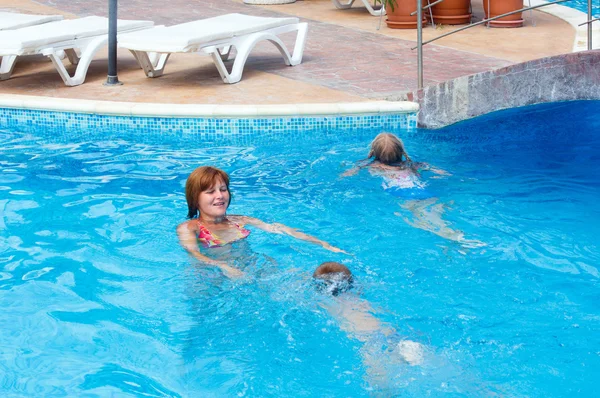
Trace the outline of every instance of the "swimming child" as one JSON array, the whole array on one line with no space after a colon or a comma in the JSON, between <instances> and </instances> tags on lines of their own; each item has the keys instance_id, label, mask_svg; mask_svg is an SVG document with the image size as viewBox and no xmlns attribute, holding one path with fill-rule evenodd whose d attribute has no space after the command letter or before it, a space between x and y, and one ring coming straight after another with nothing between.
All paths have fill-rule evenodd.
<instances>
[{"instance_id":1,"label":"swimming child","mask_svg":"<svg viewBox=\"0 0 600 398\"><path fill-rule=\"evenodd\" d=\"M398 335L395 329L388 325L382 323L378 318L373 315L373 310L368 301L361 299L356 293L352 292L354 281L351 271L344 265L336 262L324 262L313 272L313 279L317 286L317 290L335 299L326 301L321 304L331 315L338 320L341 329L360 341L364 343L372 341L374 337L389 337ZM423 362L423 347L418 343L398 338L394 350L404 361L411 365L417 365Z\"/></svg>"},{"instance_id":2,"label":"swimming child","mask_svg":"<svg viewBox=\"0 0 600 398\"><path fill-rule=\"evenodd\" d=\"M331 316L337 320L341 330L363 343L360 353L366 372L367 380L373 389L380 390L389 390L394 384L394 378L399 374L403 373L401 368L407 364L413 366L420 365L424 363L425 349L421 344L401 337L394 328L381 322L375 315L368 301L361 299L357 293L352 291L354 282L352 274L348 268L342 264L334 262L325 262L318 267L313 274L313 280L317 286L317 290L325 295L320 304Z\"/></svg>"},{"instance_id":3,"label":"swimming child","mask_svg":"<svg viewBox=\"0 0 600 398\"><path fill-rule=\"evenodd\" d=\"M426 376L429 381L437 380L440 385L454 379L451 387L458 391L469 391L462 387L456 388L466 380L468 388L478 385L479 391L487 391L488 387L451 359L438 355L427 345L408 339L391 326L379 320L369 302L360 297L355 286L357 282L351 272L345 265L335 262L324 262L313 272L313 280L317 285L317 290L322 293L319 303L339 324L341 329L362 343L359 351L365 370L366 380L372 389L373 396L384 396L423 395L423 390L418 390L416 395L411 393L410 384L418 377ZM479 395L496 395L497 389ZM442 387L439 391L449 392Z\"/></svg>"},{"instance_id":4,"label":"swimming child","mask_svg":"<svg viewBox=\"0 0 600 398\"><path fill-rule=\"evenodd\" d=\"M367 159L362 161L355 167L344 172L342 176L350 176L356 174L361 168L367 168L372 175L382 177L384 190L395 196L407 199L401 207L411 212L414 220L404 219L411 226L428 231L447 239L458 242L467 247L473 247L484 246L482 242L475 240L466 240L462 232L450 228L450 223L441 218L446 205L437 203L437 199L426 189L426 184L420 177L421 171L430 171L439 176L450 176L447 172L424 163L412 161L406 150L402 141L393 134L384 132L377 135L371 143Z\"/></svg>"},{"instance_id":5,"label":"swimming child","mask_svg":"<svg viewBox=\"0 0 600 398\"><path fill-rule=\"evenodd\" d=\"M187 179L185 191L188 208L188 220L180 224L177 229L180 244L195 258L204 263L218 267L229 277L237 277L242 276L243 272L224 261L215 260L200 252L198 243L207 249L225 246L247 237L251 233L245 226L253 226L266 231L277 234L286 234L295 238L317 244L332 252L345 253L344 251L312 236L278 223L269 224L253 217L238 215L227 215L226 213L231 201L231 196L229 188L229 176L223 171L217 168L209 166L203 166L194 170Z\"/></svg>"},{"instance_id":6,"label":"swimming child","mask_svg":"<svg viewBox=\"0 0 600 398\"><path fill-rule=\"evenodd\" d=\"M439 175L446 176L450 174L442 170L432 167L425 163L419 162L413 162L405 149L403 142L393 134L387 133L381 133L370 143L370 150L366 159L360 162L359 165L343 173L342 176L348 176L356 174L360 169L368 167L370 174L383 177L383 188L394 195L401 197L431 197L425 193L425 184L420 178L420 171L431 171Z\"/></svg>"}]
</instances>

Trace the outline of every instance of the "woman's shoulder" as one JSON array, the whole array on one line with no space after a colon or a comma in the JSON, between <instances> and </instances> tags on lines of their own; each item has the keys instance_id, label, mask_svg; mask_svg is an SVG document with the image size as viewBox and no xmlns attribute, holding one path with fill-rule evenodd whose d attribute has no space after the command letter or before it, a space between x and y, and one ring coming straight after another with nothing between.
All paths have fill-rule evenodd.
<instances>
[{"instance_id":1,"label":"woman's shoulder","mask_svg":"<svg viewBox=\"0 0 600 398\"><path fill-rule=\"evenodd\" d=\"M201 225L200 221L196 218L188 220L187 220L179 224L177 228L179 230L185 230L183 229L192 230L199 230L197 229L201 227Z\"/></svg>"},{"instance_id":2,"label":"woman's shoulder","mask_svg":"<svg viewBox=\"0 0 600 398\"><path fill-rule=\"evenodd\" d=\"M227 215L227 220L231 222L235 223L241 226L242 226L250 222L252 218L247 216L241 215Z\"/></svg>"}]
</instances>

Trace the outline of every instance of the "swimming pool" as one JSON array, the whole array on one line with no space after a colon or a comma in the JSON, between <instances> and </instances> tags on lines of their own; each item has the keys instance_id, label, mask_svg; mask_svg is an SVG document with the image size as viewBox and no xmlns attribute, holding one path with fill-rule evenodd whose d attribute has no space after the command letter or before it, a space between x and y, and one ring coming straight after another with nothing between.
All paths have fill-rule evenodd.
<instances>
[{"instance_id":1,"label":"swimming pool","mask_svg":"<svg viewBox=\"0 0 600 398\"><path fill-rule=\"evenodd\" d=\"M588 0L572 0L560 4L578 10L587 14L588 10ZM596 0L592 0L592 15L597 17L600 10L600 5Z\"/></svg>"},{"instance_id":2,"label":"swimming pool","mask_svg":"<svg viewBox=\"0 0 600 398\"><path fill-rule=\"evenodd\" d=\"M424 174L429 190L445 208L443 219L470 238L488 245L469 248L408 224L412 216L401 207L401 200L382 191L381 182L364 171L353 177L338 176L364 155L378 129L339 130L326 132L222 143L180 133L145 136L121 130L63 133L0 131L0 329L0 389L7 395L44 396L140 396L368 396L373 394L419 396L449 393L456 395L546 396L593 395L600 358L600 312L598 300L600 212L595 205L600 190L599 127L600 101L540 105L495 113L438 130L396 130L414 159L428 162L453 174L441 179ZM182 187L189 172L203 163L219 166L231 174L233 199L229 214L245 214L299 228L350 252L351 256L330 253L314 245L254 230L249 238L232 246L230 257L249 277L242 281L229 281L214 269L198 267L178 245L174 229L188 213ZM345 333L318 303L320 299L309 279L314 268L325 259L343 262L356 274L355 292L372 304L378 318L395 328L400 336L426 346L426 362L416 367L397 362L386 349L397 340L373 340L390 380L384 387L368 378L362 354L365 344Z\"/></svg>"}]
</instances>

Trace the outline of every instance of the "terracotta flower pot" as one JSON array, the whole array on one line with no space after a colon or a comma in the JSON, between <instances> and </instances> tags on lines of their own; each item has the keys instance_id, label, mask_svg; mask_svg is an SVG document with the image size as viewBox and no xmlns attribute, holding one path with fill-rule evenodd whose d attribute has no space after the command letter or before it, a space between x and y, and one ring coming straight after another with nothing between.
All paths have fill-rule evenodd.
<instances>
[{"instance_id":1,"label":"terracotta flower pot","mask_svg":"<svg viewBox=\"0 0 600 398\"><path fill-rule=\"evenodd\" d=\"M515 11L523 8L523 0L483 0L484 10L486 19L492 17L498 16L508 12ZM487 23L492 27L502 27L511 28L524 26L523 25L522 13L518 13L511 15ZM489 13L488 10L488 1L489 3Z\"/></svg>"},{"instance_id":2,"label":"terracotta flower pot","mask_svg":"<svg viewBox=\"0 0 600 398\"><path fill-rule=\"evenodd\" d=\"M390 5L386 4L386 12L387 16L386 23L388 27L396 29L413 29L417 28L417 15L411 16L410 14L417 10L417 0L396 0L393 11ZM424 16L425 12L423 12L423 24L425 25L427 22Z\"/></svg>"},{"instance_id":3,"label":"terracotta flower pot","mask_svg":"<svg viewBox=\"0 0 600 398\"><path fill-rule=\"evenodd\" d=\"M454 25L461 24L467 24L471 22L470 4L470 0L445 0L437 4L432 7L433 22L440 24ZM429 17L429 13L427 13L427 17Z\"/></svg>"}]
</instances>

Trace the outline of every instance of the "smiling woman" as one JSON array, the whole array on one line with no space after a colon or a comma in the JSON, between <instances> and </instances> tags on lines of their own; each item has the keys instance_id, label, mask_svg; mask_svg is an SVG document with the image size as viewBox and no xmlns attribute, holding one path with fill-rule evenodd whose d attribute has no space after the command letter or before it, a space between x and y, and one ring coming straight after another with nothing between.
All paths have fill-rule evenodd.
<instances>
[{"instance_id":1,"label":"smiling woman","mask_svg":"<svg viewBox=\"0 0 600 398\"><path fill-rule=\"evenodd\" d=\"M223 171L217 168L209 166L203 166L194 170L187 179L186 186L186 199L188 206L188 221L184 222L178 226L177 231L180 242L190 255L204 263L218 267L229 277L242 277L243 272L224 261L215 260L201 253L199 249L198 241L206 248L222 247L241 239L245 238L251 233L243 226L250 225L275 234L286 234L293 237L320 245L325 249L335 252L343 252L342 250L312 236L278 223L269 224L252 217L236 215L227 216L226 212L231 200L231 195L229 189L229 176Z\"/></svg>"}]
</instances>

